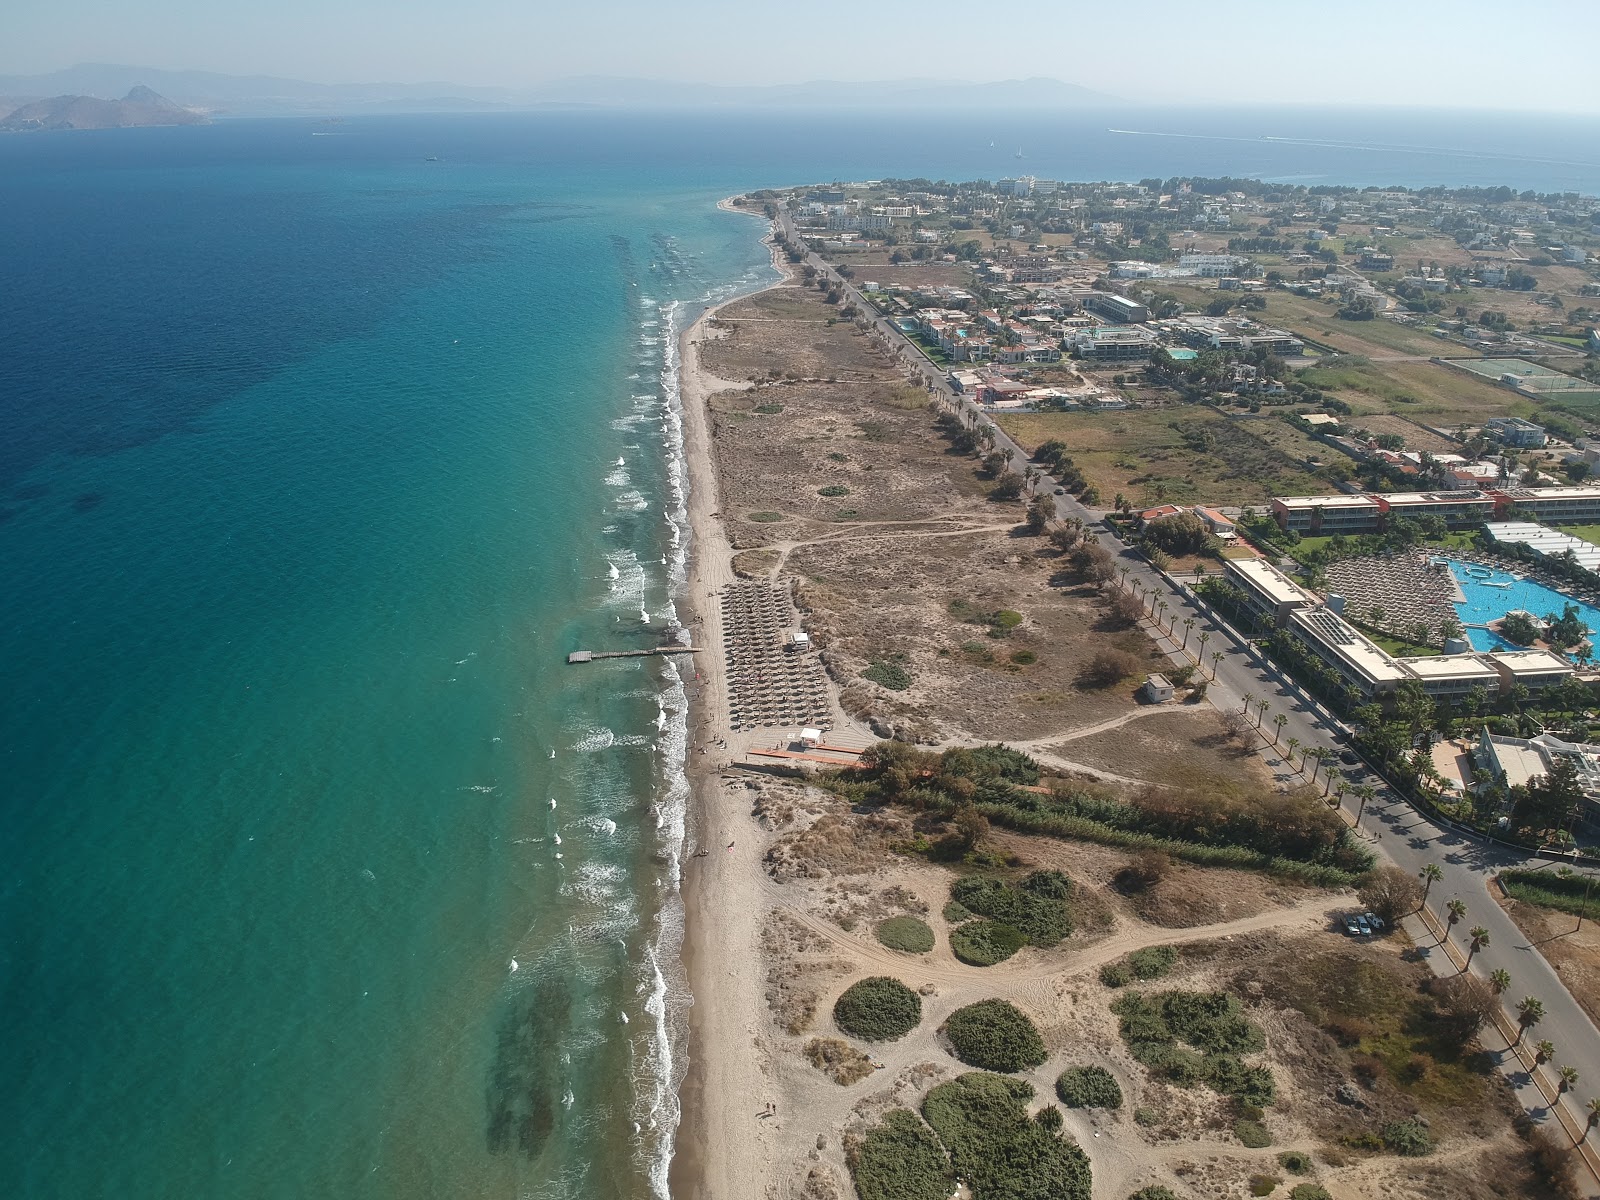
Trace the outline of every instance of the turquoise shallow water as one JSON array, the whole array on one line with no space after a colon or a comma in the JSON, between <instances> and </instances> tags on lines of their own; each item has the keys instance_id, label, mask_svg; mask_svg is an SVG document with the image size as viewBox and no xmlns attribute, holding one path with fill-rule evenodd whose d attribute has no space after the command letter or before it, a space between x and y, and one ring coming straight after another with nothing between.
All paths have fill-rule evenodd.
<instances>
[{"instance_id":1,"label":"turquoise shallow water","mask_svg":"<svg viewBox=\"0 0 1600 1200\"><path fill-rule=\"evenodd\" d=\"M1593 188L1593 121L1462 118L1145 110L1135 119L962 116L922 124L859 114L460 117L239 123L0 139L0 330L0 658L9 669L0 704L0 1119L0 1194L35 1197L632 1197L661 1192L682 1049L661 1035L680 1012L672 896L681 807L682 689L660 662L561 665L572 647L646 645L668 618L683 535L674 478L669 352L673 333L707 301L772 277L754 222L712 208L726 192L794 180L926 174L966 179L1010 174L1019 137L1033 173L1088 180L1195 172L1370 183L1462 182ZM1114 135L1108 125L1182 136Z\"/></svg>"},{"instance_id":2,"label":"turquoise shallow water","mask_svg":"<svg viewBox=\"0 0 1600 1200\"><path fill-rule=\"evenodd\" d=\"M138 318L86 260L78 281L107 291L55 290L43 275L70 247L12 248L41 275L35 305L11 332L32 347L35 461L14 464L0 537L7 582L0 646L14 683L3 700L9 825L3 891L7 1194L46 1196L621 1196L648 1191L673 1129L668 991L678 995L671 891L681 825L682 688L657 660L566 668L568 649L651 645L669 620L684 533L672 472L676 433L665 380L673 329L708 299L769 276L755 221L714 210L715 196L642 179L633 190L600 190L578 172L480 163L434 172L421 159L305 166L267 140L248 163L164 173L109 169L92 161L38 180L22 204L82 203L88 223L75 237L114 256L123 293L144 293ZM96 322L123 344L57 348L47 341Z\"/></svg>"},{"instance_id":3,"label":"turquoise shallow water","mask_svg":"<svg viewBox=\"0 0 1600 1200\"><path fill-rule=\"evenodd\" d=\"M1488 568L1451 559L1450 567L1466 598L1465 603L1457 603L1455 607L1472 646L1479 650L1514 649L1519 648L1483 626L1504 616L1511 611L1522 610L1541 617L1551 614L1560 615L1568 603L1576 605L1580 615L1591 630L1600 630L1600 609L1550 588L1534 580L1501 570Z\"/></svg>"}]
</instances>

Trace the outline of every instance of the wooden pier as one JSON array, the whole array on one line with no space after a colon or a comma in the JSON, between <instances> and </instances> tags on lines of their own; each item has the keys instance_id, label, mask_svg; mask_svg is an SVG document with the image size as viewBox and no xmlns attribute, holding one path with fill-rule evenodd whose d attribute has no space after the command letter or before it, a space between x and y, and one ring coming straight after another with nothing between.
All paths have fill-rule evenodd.
<instances>
[{"instance_id":1,"label":"wooden pier","mask_svg":"<svg viewBox=\"0 0 1600 1200\"><path fill-rule=\"evenodd\" d=\"M566 660L570 664L584 663L604 659L691 654L700 652L701 648L689 646L673 645L636 650L601 652L581 650L569 653Z\"/></svg>"}]
</instances>

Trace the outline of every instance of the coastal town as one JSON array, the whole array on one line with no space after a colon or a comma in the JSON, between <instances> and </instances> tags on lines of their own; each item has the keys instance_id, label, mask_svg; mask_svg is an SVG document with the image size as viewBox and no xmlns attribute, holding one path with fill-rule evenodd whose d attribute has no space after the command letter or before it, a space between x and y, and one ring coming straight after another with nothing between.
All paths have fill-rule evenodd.
<instances>
[{"instance_id":1,"label":"coastal town","mask_svg":"<svg viewBox=\"0 0 1600 1200\"><path fill-rule=\"evenodd\" d=\"M697 544L689 583L702 669L694 704L701 845L721 847L686 882L695 995L679 1174L690 1194L794 1197L1208 1197L1573 1196L1600 1193L1591 1129L1600 1114L1600 941L1590 928L1592 848L1600 843L1600 485L1600 362L1600 205L1590 198L1480 189L1354 189L1195 179L1086 186L1021 177L988 183L885 180L752 192L724 205L763 216L783 283L715 309L685 336L683 397ZM758 964L707 985L697 962Z\"/></svg>"}]
</instances>

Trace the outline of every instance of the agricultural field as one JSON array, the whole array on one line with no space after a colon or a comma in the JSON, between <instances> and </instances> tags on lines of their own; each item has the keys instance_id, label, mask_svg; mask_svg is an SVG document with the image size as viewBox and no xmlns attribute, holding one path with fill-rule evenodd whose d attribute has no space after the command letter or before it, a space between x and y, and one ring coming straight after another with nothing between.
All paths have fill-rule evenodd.
<instances>
[{"instance_id":1,"label":"agricultural field","mask_svg":"<svg viewBox=\"0 0 1600 1200\"><path fill-rule=\"evenodd\" d=\"M1313 473L1265 438L1255 427L1283 426L1281 422L1231 420L1208 408L1193 406L1181 409L1123 411L1105 414L1043 413L1000 416L1000 424L1029 452L1053 437L1067 443L1072 458L1108 505L1119 492L1136 504L1170 502L1228 504L1260 503L1274 495L1295 494L1327 487ZM1334 452L1319 446L1324 455Z\"/></svg>"}]
</instances>

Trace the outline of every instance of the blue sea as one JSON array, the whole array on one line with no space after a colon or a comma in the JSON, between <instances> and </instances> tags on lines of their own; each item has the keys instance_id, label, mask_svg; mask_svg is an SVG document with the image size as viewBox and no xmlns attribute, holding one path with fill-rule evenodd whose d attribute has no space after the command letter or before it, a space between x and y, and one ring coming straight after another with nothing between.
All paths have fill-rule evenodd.
<instances>
[{"instance_id":1,"label":"blue sea","mask_svg":"<svg viewBox=\"0 0 1600 1200\"><path fill-rule=\"evenodd\" d=\"M220 122L203 127L0 138L0 621L0 1078L0 1194L52 1198L664 1197L685 1053L676 889L686 823L684 681L659 659L565 666L568 650L650 645L673 620L686 547L675 381L675 335L708 304L774 278L756 220L714 208L719 196L754 185L883 176L1120 178L1196 173L1351 183L1475 183L1600 192L1600 130L1594 121L1418 114L1151 111L1066 117L542 114Z\"/></svg>"}]
</instances>

